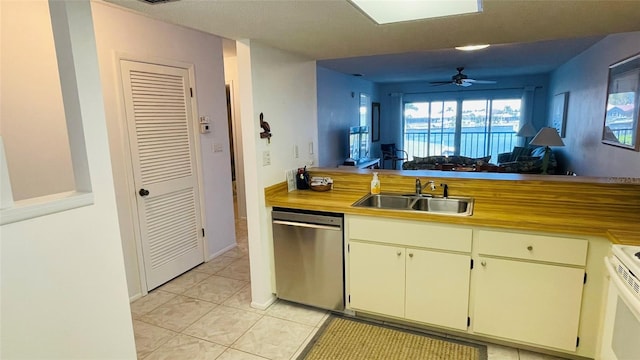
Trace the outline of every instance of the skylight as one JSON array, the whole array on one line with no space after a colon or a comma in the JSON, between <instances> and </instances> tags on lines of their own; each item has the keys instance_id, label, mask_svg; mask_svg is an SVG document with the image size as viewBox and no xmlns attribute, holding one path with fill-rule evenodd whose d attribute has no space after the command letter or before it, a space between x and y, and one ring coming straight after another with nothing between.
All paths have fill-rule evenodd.
<instances>
[{"instance_id":1,"label":"skylight","mask_svg":"<svg viewBox=\"0 0 640 360\"><path fill-rule=\"evenodd\" d=\"M447 16L481 12L482 10L482 0L349 0L353 4L367 15L378 24L385 24Z\"/></svg>"}]
</instances>

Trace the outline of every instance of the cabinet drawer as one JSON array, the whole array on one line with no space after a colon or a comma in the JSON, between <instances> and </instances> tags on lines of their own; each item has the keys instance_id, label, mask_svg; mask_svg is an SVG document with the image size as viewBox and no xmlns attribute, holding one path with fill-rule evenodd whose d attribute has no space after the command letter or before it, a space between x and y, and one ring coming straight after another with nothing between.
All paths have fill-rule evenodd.
<instances>
[{"instance_id":1,"label":"cabinet drawer","mask_svg":"<svg viewBox=\"0 0 640 360\"><path fill-rule=\"evenodd\" d=\"M418 247L463 252L471 252L472 236L472 229L466 228L433 225L417 221L397 220L391 220L382 218L350 216L348 222L348 238L354 240L361 240L406 246Z\"/></svg>"},{"instance_id":2,"label":"cabinet drawer","mask_svg":"<svg viewBox=\"0 0 640 360\"><path fill-rule=\"evenodd\" d=\"M512 258L568 264L581 266L585 266L588 245L588 241L584 239L569 238L550 236L515 233L480 230L479 232L478 253L484 255L507 257Z\"/></svg>"}]
</instances>

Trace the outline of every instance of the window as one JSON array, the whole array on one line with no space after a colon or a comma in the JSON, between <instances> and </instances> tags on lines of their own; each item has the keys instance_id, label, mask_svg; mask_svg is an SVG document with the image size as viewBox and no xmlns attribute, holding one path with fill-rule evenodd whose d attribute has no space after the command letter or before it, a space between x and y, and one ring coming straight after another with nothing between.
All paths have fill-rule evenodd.
<instances>
[{"instance_id":1,"label":"window","mask_svg":"<svg viewBox=\"0 0 640 360\"><path fill-rule=\"evenodd\" d=\"M521 98L511 99L482 99L460 100L424 101L405 102L403 111L404 117L404 142L403 147L410 155L421 157L435 155L459 155L477 158L492 155L492 162L496 162L498 153L511 151L517 143L516 133L520 125L521 103Z\"/></svg>"}]
</instances>

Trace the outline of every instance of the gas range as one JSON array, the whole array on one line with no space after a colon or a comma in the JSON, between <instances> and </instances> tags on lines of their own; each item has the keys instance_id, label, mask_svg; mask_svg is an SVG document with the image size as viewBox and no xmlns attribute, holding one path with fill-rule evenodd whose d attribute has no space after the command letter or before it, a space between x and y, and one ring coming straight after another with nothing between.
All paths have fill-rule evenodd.
<instances>
[{"instance_id":1,"label":"gas range","mask_svg":"<svg viewBox=\"0 0 640 360\"><path fill-rule=\"evenodd\" d=\"M616 270L616 272L634 296L638 299L640 299L640 246L620 245L612 245L612 255L610 260Z\"/></svg>"}]
</instances>

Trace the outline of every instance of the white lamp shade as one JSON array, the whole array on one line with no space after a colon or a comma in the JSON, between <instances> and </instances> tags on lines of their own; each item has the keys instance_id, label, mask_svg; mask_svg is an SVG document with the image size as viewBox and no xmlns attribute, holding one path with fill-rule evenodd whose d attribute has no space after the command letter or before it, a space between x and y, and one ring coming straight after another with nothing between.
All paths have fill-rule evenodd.
<instances>
[{"instance_id":1,"label":"white lamp shade","mask_svg":"<svg viewBox=\"0 0 640 360\"><path fill-rule=\"evenodd\" d=\"M523 137L530 137L535 135L536 134L536 130L535 129L531 124L527 122L520 129L517 133L516 136Z\"/></svg>"},{"instance_id":2,"label":"white lamp shade","mask_svg":"<svg viewBox=\"0 0 640 360\"><path fill-rule=\"evenodd\" d=\"M531 141L530 144L534 145L543 146L564 146L564 144L556 129L549 127L545 127L541 129Z\"/></svg>"}]
</instances>

